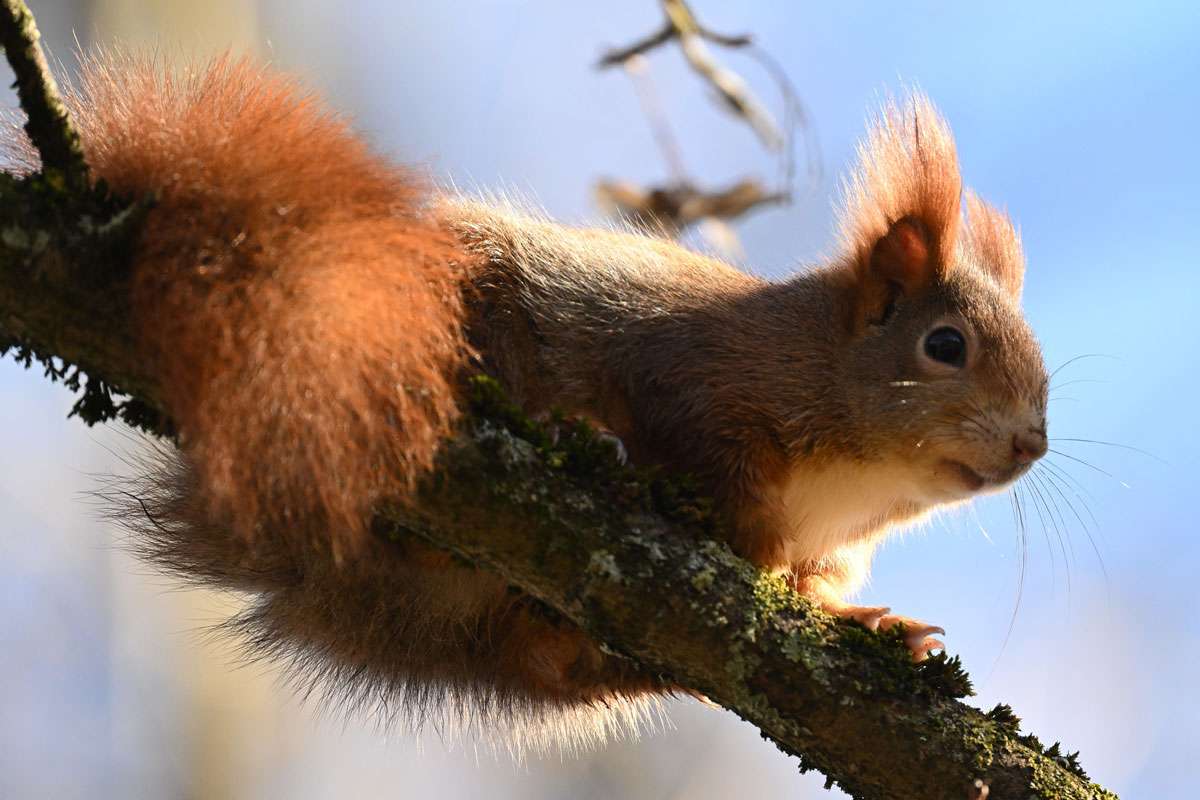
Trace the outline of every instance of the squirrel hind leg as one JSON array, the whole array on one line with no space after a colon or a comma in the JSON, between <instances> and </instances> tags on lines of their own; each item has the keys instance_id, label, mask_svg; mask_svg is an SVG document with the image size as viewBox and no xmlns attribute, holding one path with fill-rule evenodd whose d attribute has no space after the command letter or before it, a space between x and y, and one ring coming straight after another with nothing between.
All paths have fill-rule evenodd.
<instances>
[{"instance_id":1,"label":"squirrel hind leg","mask_svg":"<svg viewBox=\"0 0 1200 800\"><path fill-rule=\"evenodd\" d=\"M636 663L605 651L592 639L574 625L552 621L527 604L503 624L508 630L500 663L507 666L518 683L530 686L534 694L542 694L551 701L596 703L603 704L622 695L672 691L670 687L648 673Z\"/></svg>"}]
</instances>

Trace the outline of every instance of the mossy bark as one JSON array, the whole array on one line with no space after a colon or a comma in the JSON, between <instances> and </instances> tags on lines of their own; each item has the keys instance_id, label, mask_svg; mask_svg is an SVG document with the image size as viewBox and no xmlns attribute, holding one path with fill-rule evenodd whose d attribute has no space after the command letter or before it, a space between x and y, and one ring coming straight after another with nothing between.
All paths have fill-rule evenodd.
<instances>
[{"instance_id":1,"label":"mossy bark","mask_svg":"<svg viewBox=\"0 0 1200 800\"><path fill-rule=\"evenodd\" d=\"M551 439L491 398L475 404L471 429L446 447L437 469L411 506L388 509L377 529L391 536L414 536L492 570L571 619L610 648L701 693L759 727L765 737L859 798L963 800L978 779L989 785L991 798L1101 798L1114 796L1085 779L1074 760L1017 733L1017 721L1005 706L986 714L957 700L971 689L956 660L939 657L915 667L898 635L878 635L820 612L779 579L757 570L712 538L719 525L701 500L669 479L621 467L585 429Z\"/></svg>"},{"instance_id":2,"label":"mossy bark","mask_svg":"<svg viewBox=\"0 0 1200 800\"><path fill-rule=\"evenodd\" d=\"M936 658L916 668L896 635L879 636L816 610L779 580L757 571L718 542L718 525L705 502L674 481L621 467L589 432L579 427L556 439L506 405L493 383L476 381L473 409L461 435L449 443L413 503L383 510L374 528L384 537L414 536L491 570L574 621L610 648L705 695L751 722L805 769L817 769L858 798L957 800L969 796L976 779L989 784L992 798L1114 798L1082 776L1075 759L1018 734L1016 717L1004 706L985 714L958 701L971 690L955 659ZM125 299L125 269L146 203L121 201L52 173L19 178L0 176L0 345L82 393L75 410L89 423L117 417L161 431L155 382L135 353ZM59 138L44 131L45 141L67 143L62 169L74 170L66 116L42 116L40 125L62 124ZM10 18L0 19L7 41L22 41Z\"/></svg>"}]
</instances>

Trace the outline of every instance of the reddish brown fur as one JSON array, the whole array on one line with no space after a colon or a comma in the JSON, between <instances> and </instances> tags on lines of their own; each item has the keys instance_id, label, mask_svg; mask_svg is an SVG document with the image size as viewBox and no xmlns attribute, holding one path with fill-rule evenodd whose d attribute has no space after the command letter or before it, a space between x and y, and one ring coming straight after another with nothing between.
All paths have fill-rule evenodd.
<instances>
[{"instance_id":1,"label":"reddish brown fur","mask_svg":"<svg viewBox=\"0 0 1200 800\"><path fill-rule=\"evenodd\" d=\"M894 223L906 217L919 220L931 236L930 246L933 258L940 270L949 270L953 264L960 226L961 184L954 141L948 125L926 97L917 94L904 107L888 103L876 119L868 136L858 149L859 167L845 185L841 232L843 248L860 271L868 268L872 251Z\"/></svg>"},{"instance_id":2,"label":"reddish brown fur","mask_svg":"<svg viewBox=\"0 0 1200 800\"><path fill-rule=\"evenodd\" d=\"M381 496L403 494L456 417L453 381L466 353L460 331L459 250L425 210L426 191L420 178L379 158L336 117L286 78L242 60L220 59L205 68L176 74L150 58L86 59L81 86L68 99L93 172L119 193L156 198L135 255L132 293L135 322L210 513L226 518L244 536L259 529L335 542L361 532L371 503Z\"/></svg>"},{"instance_id":3,"label":"reddish brown fur","mask_svg":"<svg viewBox=\"0 0 1200 800\"><path fill-rule=\"evenodd\" d=\"M987 271L1014 300L1019 300L1021 296L1025 266L1025 261L1020 236L1008 215L989 204L969 189L965 194L968 224L963 244L970 256Z\"/></svg>"}]
</instances>

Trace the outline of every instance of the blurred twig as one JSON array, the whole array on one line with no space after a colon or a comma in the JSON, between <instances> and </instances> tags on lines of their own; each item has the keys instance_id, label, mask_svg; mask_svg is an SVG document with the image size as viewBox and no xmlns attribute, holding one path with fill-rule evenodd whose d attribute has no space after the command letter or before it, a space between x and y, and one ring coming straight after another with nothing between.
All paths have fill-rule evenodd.
<instances>
[{"instance_id":1,"label":"blurred twig","mask_svg":"<svg viewBox=\"0 0 1200 800\"><path fill-rule=\"evenodd\" d=\"M82 187L87 185L87 167L78 137L63 106L57 85L50 71L39 43L40 35L31 12L22 0L0 0L0 44L15 75L15 85L21 105L28 117L25 129L41 157L44 170L58 172L71 186Z\"/></svg>"},{"instance_id":2,"label":"blurred twig","mask_svg":"<svg viewBox=\"0 0 1200 800\"><path fill-rule=\"evenodd\" d=\"M602 207L623 217L641 229L671 237L675 236L691 225L710 218L729 221L757 207L788 202L788 196L780 192L768 192L759 181L751 178L741 180L723 189L702 191L686 181L662 187L642 188L628 181L602 180L597 183L595 191L597 199Z\"/></svg>"},{"instance_id":3,"label":"blurred twig","mask_svg":"<svg viewBox=\"0 0 1200 800\"><path fill-rule=\"evenodd\" d=\"M723 35L713 32L702 26L684 0L661 0L667 20L659 31L626 47L610 50L600 58L597 67L604 68L623 64L634 56L642 55L673 40L677 40L689 64L717 93L726 106L750 125L768 149L779 150L787 143L772 117L753 95L741 77L718 63L705 45L706 41L728 47L743 47L753 43L750 35Z\"/></svg>"},{"instance_id":4,"label":"blurred twig","mask_svg":"<svg viewBox=\"0 0 1200 800\"><path fill-rule=\"evenodd\" d=\"M674 238L692 225L710 220L724 224L761 205L788 202L787 191L768 191L757 179L743 179L723 189L702 191L687 174L678 144L662 109L647 70L645 57L638 55L625 60L626 70L634 81L642 107L670 173L670 181L667 185L645 188L626 180L599 180L595 188L596 201L607 213L620 217L646 232Z\"/></svg>"},{"instance_id":5,"label":"blurred twig","mask_svg":"<svg viewBox=\"0 0 1200 800\"><path fill-rule=\"evenodd\" d=\"M747 34L729 35L716 33L702 25L684 0L661 0L665 18L662 29L625 47L611 49L600 58L597 67L624 66L637 85L639 97L672 176L668 184L642 187L624 179L599 181L595 193L601 205L645 230L677 237L691 225L708 221L718 224L727 239L736 240L726 223L762 205L790 202L795 176L795 130L804 129L807 135L808 173L815 183L820 173L820 152L795 89L778 63L754 44L753 37ZM717 190L702 190L687 174L677 145L650 85L644 54L677 40L690 67L715 90L725 106L750 126L768 149L781 153L783 175L780 188L768 191L759 180L749 178ZM705 43L744 50L769 72L783 94L785 122L781 127L750 91L741 76L717 63Z\"/></svg>"},{"instance_id":6,"label":"blurred twig","mask_svg":"<svg viewBox=\"0 0 1200 800\"><path fill-rule=\"evenodd\" d=\"M679 146L665 114L650 75L648 61L642 56L638 55L627 59L624 63L625 70L633 82L641 107L650 125L655 141L667 164L673 182L686 182L687 174Z\"/></svg>"},{"instance_id":7,"label":"blurred twig","mask_svg":"<svg viewBox=\"0 0 1200 800\"><path fill-rule=\"evenodd\" d=\"M752 43L751 35L725 35L714 32L700 25L688 7L684 3L665 0L664 4L667 8L668 17L662 28L655 33L624 48L615 48L608 51L602 56L597 65L601 68L619 65L633 56L643 54L679 36L681 27L677 22L682 21L684 28L695 32L703 38L720 45L731 47L739 47Z\"/></svg>"}]
</instances>

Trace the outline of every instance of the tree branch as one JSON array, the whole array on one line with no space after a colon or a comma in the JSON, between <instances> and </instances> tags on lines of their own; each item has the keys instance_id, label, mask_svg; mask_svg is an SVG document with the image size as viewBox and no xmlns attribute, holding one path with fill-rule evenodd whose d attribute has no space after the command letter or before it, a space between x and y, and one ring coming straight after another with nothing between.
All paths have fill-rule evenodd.
<instances>
[{"instance_id":1,"label":"tree branch","mask_svg":"<svg viewBox=\"0 0 1200 800\"><path fill-rule=\"evenodd\" d=\"M437 468L422 485L415 503L383 511L375 528L383 537L414 536L494 571L563 614L606 645L702 693L756 725L768 739L858 797L897 800L962 800L980 780L999 798L1113 798L1087 780L1073 758L1018 734L1016 719L1004 705L986 715L956 700L970 691L956 659L935 658L915 668L896 634L881 636L818 611L778 580L757 571L712 538L720 532L705 503L670 482L621 468L586 432L555 441L503 401L493 383L479 380L469 424L444 450ZM90 422L124 415L148 425L158 404L155 382L135 356L123 298L129 240L139 229L141 204L116 202L97 190L37 176L0 178L0 337L29 363L35 358L84 393L82 415ZM22 99L37 114L53 105L53 81L32 82L34 97ZM67 170L72 162L47 143L46 162ZM7 43L24 17L0 19L0 33ZM115 399L116 386L133 396L128 403Z\"/></svg>"},{"instance_id":2,"label":"tree branch","mask_svg":"<svg viewBox=\"0 0 1200 800\"><path fill-rule=\"evenodd\" d=\"M58 173L71 187L84 187L87 183L87 167L78 136L69 119L39 43L40 35L32 15L23 0L0 0L0 43L16 78L15 84L22 108L29 117L25 129L41 157L44 171Z\"/></svg>"},{"instance_id":3,"label":"tree branch","mask_svg":"<svg viewBox=\"0 0 1200 800\"><path fill-rule=\"evenodd\" d=\"M596 68L601 69L624 64L635 56L642 55L676 38L677 32L674 26L668 22L659 30L625 47L611 49L605 52L596 63Z\"/></svg>"},{"instance_id":4,"label":"tree branch","mask_svg":"<svg viewBox=\"0 0 1200 800\"><path fill-rule=\"evenodd\" d=\"M756 179L744 179L721 189L703 191L686 181L669 186L646 189L625 181L600 180L593 191L600 206L645 231L673 237L690 226L705 219L724 220L734 219L757 207L788 202L788 196L780 192L769 192Z\"/></svg>"},{"instance_id":5,"label":"tree branch","mask_svg":"<svg viewBox=\"0 0 1200 800\"><path fill-rule=\"evenodd\" d=\"M752 37L745 35L724 35L713 32L702 26L684 0L661 0L666 20L662 28L650 35L628 46L607 51L597 62L597 68L602 69L626 63L632 57L641 55L677 39L690 68L710 85L727 108L751 127L769 150L778 150L790 144L780 132L771 116L753 95L742 78L716 61L706 47L705 41L728 47L743 47L752 44Z\"/></svg>"}]
</instances>

